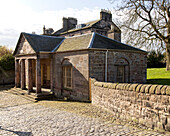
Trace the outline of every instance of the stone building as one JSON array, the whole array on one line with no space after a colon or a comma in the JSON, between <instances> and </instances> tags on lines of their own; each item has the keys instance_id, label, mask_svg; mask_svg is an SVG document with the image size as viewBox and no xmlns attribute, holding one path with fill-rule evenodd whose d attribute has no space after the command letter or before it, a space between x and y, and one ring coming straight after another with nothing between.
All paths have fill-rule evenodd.
<instances>
[{"instance_id":1,"label":"stone building","mask_svg":"<svg viewBox=\"0 0 170 136\"><path fill-rule=\"evenodd\" d=\"M50 88L54 92L56 96L61 97L68 97L71 99L85 101L89 100L90 95L89 88L89 78L93 77L99 81L110 82L146 83L146 64L147 66L146 57L147 53L144 51L122 43L102 35L94 32L93 33L89 33L70 37L62 37L21 33L16 48L14 52L15 58L15 81L16 87L20 87L23 89L27 88L29 92L32 91L34 85L36 88L36 93L41 93L41 88Z\"/></svg>"},{"instance_id":2,"label":"stone building","mask_svg":"<svg viewBox=\"0 0 170 136\"><path fill-rule=\"evenodd\" d=\"M49 29L43 28L43 34L45 35L49 35L65 37L70 37L74 36L79 35L90 33L91 33L95 32L108 37L114 39L118 41L121 41L121 31L115 24L112 20L112 15L110 11L105 10L101 10L100 15L100 19L85 23L81 24L77 24L77 19L75 18L70 17L66 18L64 16L63 21L63 27L60 29L54 32L53 31L49 31ZM51 27L50 30L52 29Z\"/></svg>"}]
</instances>

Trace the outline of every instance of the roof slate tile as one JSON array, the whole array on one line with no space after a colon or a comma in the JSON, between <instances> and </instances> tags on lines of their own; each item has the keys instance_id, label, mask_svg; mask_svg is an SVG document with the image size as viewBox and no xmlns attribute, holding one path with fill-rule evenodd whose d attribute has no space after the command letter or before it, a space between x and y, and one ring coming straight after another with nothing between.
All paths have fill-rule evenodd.
<instances>
[{"instance_id":1,"label":"roof slate tile","mask_svg":"<svg viewBox=\"0 0 170 136\"><path fill-rule=\"evenodd\" d=\"M35 52L39 52L44 51L50 52L65 38L61 37L50 36L42 35L30 34L26 33L22 33L26 39L32 47L33 48Z\"/></svg>"}]
</instances>

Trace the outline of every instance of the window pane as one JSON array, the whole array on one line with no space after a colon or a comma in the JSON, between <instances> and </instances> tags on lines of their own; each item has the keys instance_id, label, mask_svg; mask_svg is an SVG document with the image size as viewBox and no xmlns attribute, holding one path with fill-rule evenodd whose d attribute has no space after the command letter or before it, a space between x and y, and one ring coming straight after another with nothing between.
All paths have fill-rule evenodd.
<instances>
[{"instance_id":1,"label":"window pane","mask_svg":"<svg viewBox=\"0 0 170 136\"><path fill-rule=\"evenodd\" d=\"M72 73L71 75L72 71L72 67L70 66L64 66L63 69L63 83L64 87L69 88L73 87L72 86Z\"/></svg>"}]
</instances>

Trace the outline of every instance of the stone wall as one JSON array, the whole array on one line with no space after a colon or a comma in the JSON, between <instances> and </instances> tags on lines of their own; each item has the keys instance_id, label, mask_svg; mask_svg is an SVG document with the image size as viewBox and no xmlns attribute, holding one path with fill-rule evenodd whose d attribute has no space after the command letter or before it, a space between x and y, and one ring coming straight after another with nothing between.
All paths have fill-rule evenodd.
<instances>
[{"instance_id":1,"label":"stone wall","mask_svg":"<svg viewBox=\"0 0 170 136\"><path fill-rule=\"evenodd\" d=\"M78 51L76 52L68 52L58 53L54 55L53 68L53 89L55 93L56 96L61 97L66 97L70 99L76 100L85 101L89 100L89 86L88 79L89 81L88 62L88 51ZM62 68L62 62L67 59L72 66L72 89L67 89L63 87Z\"/></svg>"},{"instance_id":2,"label":"stone wall","mask_svg":"<svg viewBox=\"0 0 170 136\"><path fill-rule=\"evenodd\" d=\"M94 104L110 110L114 115L126 120L134 121L141 124L153 129L159 129L163 130L170 131L170 86L141 84L132 84L124 83L120 84L116 83L109 83L99 82L94 79L91 79L92 104L93 103Z\"/></svg>"},{"instance_id":3,"label":"stone wall","mask_svg":"<svg viewBox=\"0 0 170 136\"><path fill-rule=\"evenodd\" d=\"M116 78L117 76L117 66L120 65L125 65L125 82L136 83L145 83L146 81L146 76L147 62L147 58L146 54L137 52L126 51L117 51L109 50L107 54L107 81L110 82L118 82ZM90 51L89 52L89 67L90 77L94 78L99 81L105 81L106 57L106 50L92 50Z\"/></svg>"},{"instance_id":4,"label":"stone wall","mask_svg":"<svg viewBox=\"0 0 170 136\"><path fill-rule=\"evenodd\" d=\"M1 71L0 69L0 85L10 84L14 84L15 82L15 70L5 71Z\"/></svg>"}]
</instances>

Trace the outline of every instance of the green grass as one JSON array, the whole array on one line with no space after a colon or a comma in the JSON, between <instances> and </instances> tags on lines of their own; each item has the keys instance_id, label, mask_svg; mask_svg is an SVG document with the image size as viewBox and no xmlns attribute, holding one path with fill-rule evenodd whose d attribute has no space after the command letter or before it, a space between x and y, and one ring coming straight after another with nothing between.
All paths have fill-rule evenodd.
<instances>
[{"instance_id":1,"label":"green grass","mask_svg":"<svg viewBox=\"0 0 170 136\"><path fill-rule=\"evenodd\" d=\"M148 68L147 71L147 83L149 84L153 84L166 85L170 85L170 71L166 71L166 69L164 68Z\"/></svg>"}]
</instances>

